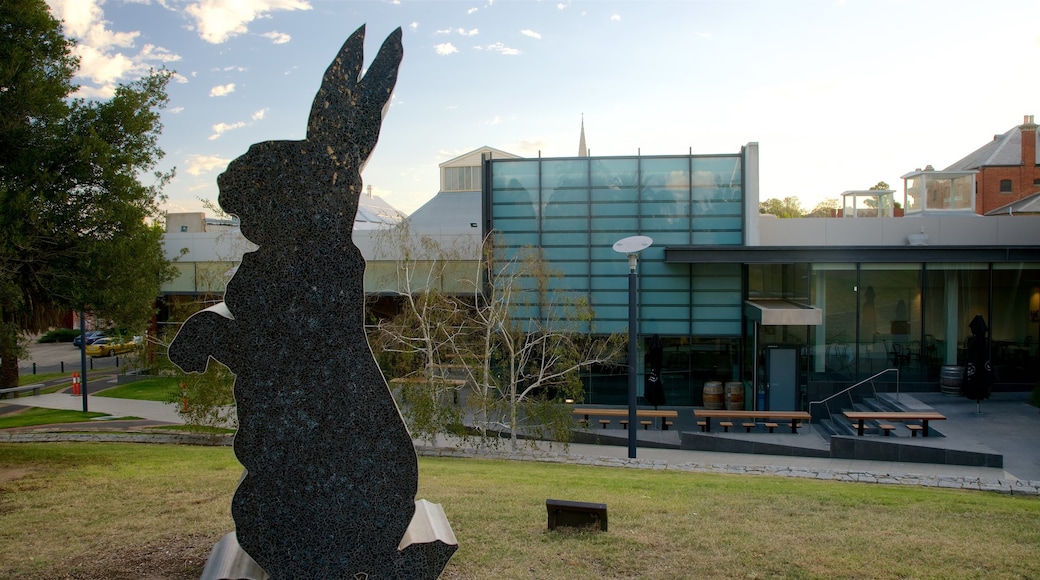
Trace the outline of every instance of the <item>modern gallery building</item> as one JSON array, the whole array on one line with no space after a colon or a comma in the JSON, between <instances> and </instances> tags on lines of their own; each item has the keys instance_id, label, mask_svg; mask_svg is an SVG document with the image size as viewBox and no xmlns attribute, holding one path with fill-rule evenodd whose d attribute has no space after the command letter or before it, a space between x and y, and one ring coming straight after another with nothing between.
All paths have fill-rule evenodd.
<instances>
[{"instance_id":1,"label":"modern gallery building","mask_svg":"<svg viewBox=\"0 0 1040 580\"><path fill-rule=\"evenodd\" d=\"M844 217L783 219L759 215L758 143L750 143L731 153L646 156L589 157L582 145L574 158L520 158L487 146L441 164L441 191L405 221L411 232L451 245L457 264L433 282L450 291L457 271L470 277L484 238L492 236L500 253L507 257L534 247L554 272L554 288L590 304L596 316L577 327L588 333L626 333L628 326L628 258L612 249L617 240L634 235L649 236L654 243L639 255L637 308L639 348L657 334L665 346L663 380L668 405L700 405L705 381L740 382L746 386L746 398L777 410L799 408L885 370L877 380L907 390L939 390L943 368L962 364L970 320L980 314L989 325L997 390L1028 390L1040 380L1040 214L980 216L975 169L920 170L904 175L903 192L847 192L855 207L891 208L894 198L906 209L902 218L890 211L844 211ZM163 290L171 296L218 291L247 245L234 229L217 234L170 231L165 246L184 274ZM367 259L365 292L386 298L421 286L401 276L395 261L402 259L385 233L399 218L383 207L376 227L355 226L354 240ZM591 369L584 377L587 404L626 404L627 370L615 367ZM1029 198L1028 185L1022 185L1014 200ZM545 314L530 310L514 314L520 318ZM1029 140L1017 139L1026 159Z\"/></svg>"},{"instance_id":2,"label":"modern gallery building","mask_svg":"<svg viewBox=\"0 0 1040 580\"><path fill-rule=\"evenodd\" d=\"M611 248L618 239L639 234L654 240L639 256L637 309L639 344L658 334L665 346L663 378L668 405L700 405L705 381L744 382L749 402L761 394L764 405L773 410L800 408L889 368L877 381L900 384L902 390L938 390L942 367L962 364L971 318L981 314L990 326L997 389L1026 389L1040 380L1040 218L1033 216L982 217L975 212L973 172L922 172L909 178L904 193L905 218L875 211L873 219L829 218L778 219L758 214L758 145L752 142L732 154L484 160L482 230L497 233L505 255L533 246L561 276L557 286L588 301L596 313L593 333L627 332L628 259ZM586 375L586 403L625 404L626 378L600 370ZM912 202L917 188L934 202L926 208ZM886 192L879 192L873 207L882 207Z\"/></svg>"}]
</instances>

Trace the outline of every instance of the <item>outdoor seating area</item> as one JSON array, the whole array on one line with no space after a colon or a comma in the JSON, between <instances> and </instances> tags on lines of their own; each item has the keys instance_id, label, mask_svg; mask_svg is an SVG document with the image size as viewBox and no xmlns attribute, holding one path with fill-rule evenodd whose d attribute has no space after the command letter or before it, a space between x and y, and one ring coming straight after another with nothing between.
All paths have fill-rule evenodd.
<instances>
[{"instance_id":1,"label":"outdoor seating area","mask_svg":"<svg viewBox=\"0 0 1040 580\"><path fill-rule=\"evenodd\" d=\"M842 414L851 421L855 422L858 436L864 436L867 421L889 421L893 422L920 421L920 425L911 424L907 425L913 438L919 430L923 437L927 437L929 433L928 425L929 421L946 420L945 416L940 413L931 411L846 411ZM886 436L896 427L886 423L879 423L878 427L883 431Z\"/></svg>"},{"instance_id":2,"label":"outdoor seating area","mask_svg":"<svg viewBox=\"0 0 1040 580\"><path fill-rule=\"evenodd\" d=\"M600 427L604 429L612 426L612 419L616 418L620 427L627 430L629 413L628 409L624 408L574 408L573 414L581 417L584 425L588 426L590 417L595 416L609 418L599 420ZM674 410L638 409L636 413L642 427L647 430L651 427L655 427L661 430L668 430L678 416L678 412Z\"/></svg>"},{"instance_id":3,"label":"outdoor seating area","mask_svg":"<svg viewBox=\"0 0 1040 580\"><path fill-rule=\"evenodd\" d=\"M741 425L748 432L757 425L756 420L764 420L764 426L772 433L775 428L779 427L778 421L786 421L793 434L797 434L800 422L804 421L808 422L811 417L809 413L804 411L762 411L728 410L694 409L693 413L695 417L704 421L698 421L698 425L703 432L711 432L712 419L747 419ZM730 421L723 421L719 423L727 433L734 424Z\"/></svg>"}]
</instances>

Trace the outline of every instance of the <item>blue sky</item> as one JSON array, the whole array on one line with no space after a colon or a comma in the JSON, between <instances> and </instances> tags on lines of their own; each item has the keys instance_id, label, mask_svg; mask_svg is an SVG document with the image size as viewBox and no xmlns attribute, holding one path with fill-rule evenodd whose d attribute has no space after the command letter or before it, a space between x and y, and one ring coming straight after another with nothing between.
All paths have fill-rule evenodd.
<instances>
[{"instance_id":1,"label":"blue sky","mask_svg":"<svg viewBox=\"0 0 1040 580\"><path fill-rule=\"evenodd\" d=\"M846 190L867 189L882 179L901 191L900 175L929 164L944 168L1020 122L1025 114L1040 114L1040 1L792 0L493 1L484 0L46 0L80 46L82 96L106 98L116 83L134 80L150 67L164 66L177 72L163 120L164 168L176 167L177 177L167 189L169 211L201 211L200 199L217 200L216 176L253 142L303 138L309 108L324 71L344 40L360 25L367 25L366 62L370 62L386 34L403 27L404 57L396 89L377 147L363 175L364 182L393 206L410 214L438 192L437 164L486 144L522 156L576 156L582 115L591 155L734 153L749 141L760 143L761 199L797 196L807 209Z\"/></svg>"}]
</instances>

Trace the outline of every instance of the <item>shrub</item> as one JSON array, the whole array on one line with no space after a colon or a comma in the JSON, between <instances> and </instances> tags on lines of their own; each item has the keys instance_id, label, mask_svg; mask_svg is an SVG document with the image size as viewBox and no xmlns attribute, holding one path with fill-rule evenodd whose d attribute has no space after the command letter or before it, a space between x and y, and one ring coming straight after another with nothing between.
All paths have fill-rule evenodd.
<instances>
[{"instance_id":1,"label":"shrub","mask_svg":"<svg viewBox=\"0 0 1040 580\"><path fill-rule=\"evenodd\" d=\"M38 339L38 343L71 343L75 337L80 335L80 331L67 328L52 329Z\"/></svg>"}]
</instances>

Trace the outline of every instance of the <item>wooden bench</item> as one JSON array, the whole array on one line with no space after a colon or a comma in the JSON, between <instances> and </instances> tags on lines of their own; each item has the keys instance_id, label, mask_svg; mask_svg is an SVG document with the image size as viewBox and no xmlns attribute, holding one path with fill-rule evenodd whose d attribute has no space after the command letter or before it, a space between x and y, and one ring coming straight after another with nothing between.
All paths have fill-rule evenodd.
<instances>
[{"instance_id":1,"label":"wooden bench","mask_svg":"<svg viewBox=\"0 0 1040 580\"><path fill-rule=\"evenodd\" d=\"M945 420L945 416L937 412L931 411L846 411L842 414L851 421L856 422L857 426L857 436L864 435L865 423L870 420L902 422L912 420L920 421L922 425L907 425L913 435L919 429L924 437L928 437L928 421ZM917 430L910 427L917 427Z\"/></svg>"},{"instance_id":2,"label":"wooden bench","mask_svg":"<svg viewBox=\"0 0 1040 580\"><path fill-rule=\"evenodd\" d=\"M549 530L555 530L557 526L585 527L598 526L601 531L607 531L608 523L607 508L606 504L552 499L546 499L546 505Z\"/></svg>"},{"instance_id":3,"label":"wooden bench","mask_svg":"<svg viewBox=\"0 0 1040 580\"><path fill-rule=\"evenodd\" d=\"M883 432L884 436L889 436L891 431L895 430L896 428L895 426L887 423L878 424L878 428Z\"/></svg>"},{"instance_id":4,"label":"wooden bench","mask_svg":"<svg viewBox=\"0 0 1040 580\"><path fill-rule=\"evenodd\" d=\"M916 437L919 431L922 431L923 429L922 425L912 424L905 426L909 429L912 437Z\"/></svg>"},{"instance_id":5,"label":"wooden bench","mask_svg":"<svg viewBox=\"0 0 1040 580\"><path fill-rule=\"evenodd\" d=\"M575 408L572 412L574 415L582 417L586 422L589 421L590 416L613 417L623 419L618 422L627 430L629 412L627 408ZM679 413L674 410L637 409L636 416L647 421L640 421L640 423L646 429L652 424L654 419L661 419L662 426L662 430L666 430L674 423L668 419L677 419Z\"/></svg>"},{"instance_id":6,"label":"wooden bench","mask_svg":"<svg viewBox=\"0 0 1040 580\"><path fill-rule=\"evenodd\" d=\"M606 429L605 428L610 424L611 420L609 419L600 419L598 421L602 428Z\"/></svg>"},{"instance_id":7,"label":"wooden bench","mask_svg":"<svg viewBox=\"0 0 1040 580\"><path fill-rule=\"evenodd\" d=\"M711 419L750 419L750 422L741 423L748 433L756 426L755 419L761 419L770 422L765 425L771 431L780 425L773 421L790 421L791 432L796 434L801 421L809 421L811 417L809 413L804 411L762 411L694 409L695 417L704 419L702 428L706 432L711 432ZM770 423L774 426L769 427Z\"/></svg>"},{"instance_id":8,"label":"wooden bench","mask_svg":"<svg viewBox=\"0 0 1040 580\"><path fill-rule=\"evenodd\" d=\"M26 385L15 387L0 389L0 398L8 398L8 394L12 398L16 398L18 393L32 391L33 396L40 395L40 390L45 386L42 384L33 384L29 385Z\"/></svg>"}]
</instances>

